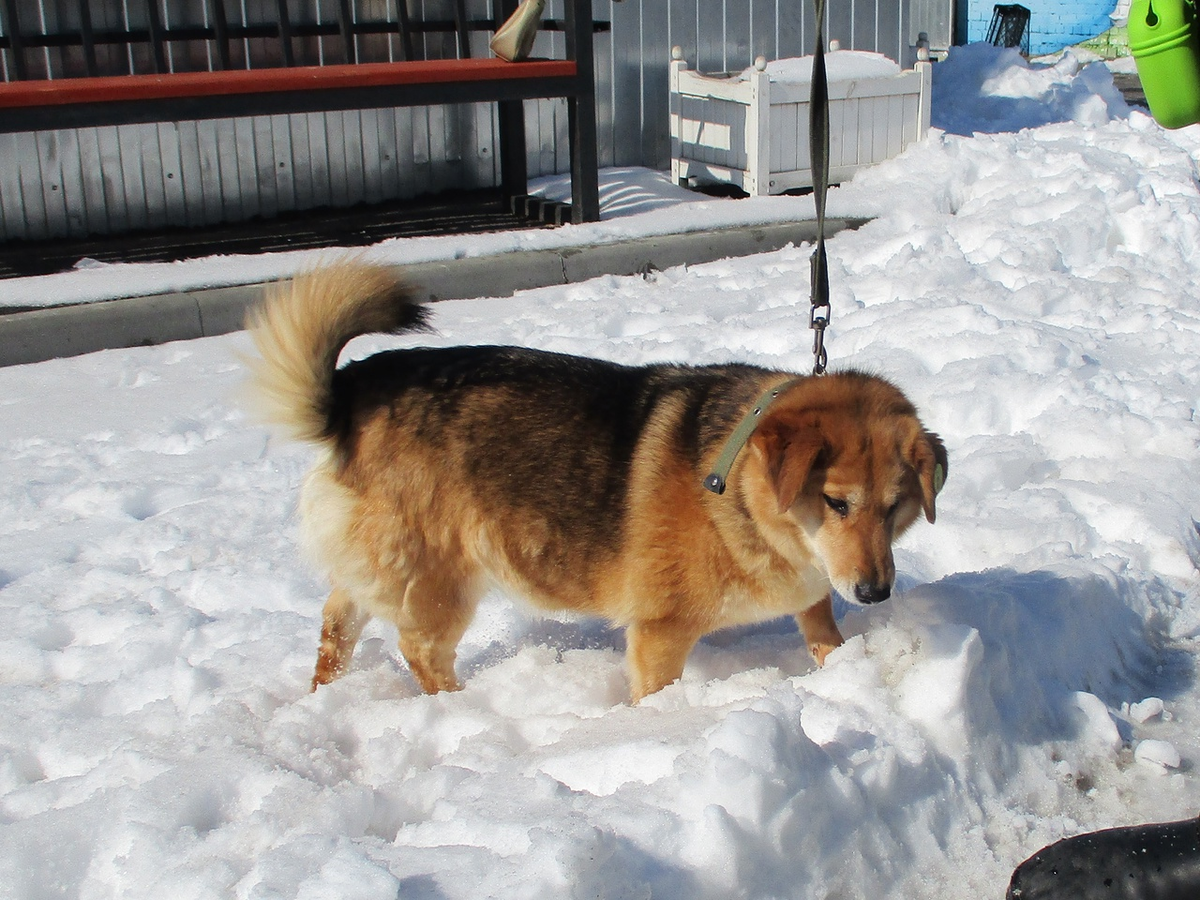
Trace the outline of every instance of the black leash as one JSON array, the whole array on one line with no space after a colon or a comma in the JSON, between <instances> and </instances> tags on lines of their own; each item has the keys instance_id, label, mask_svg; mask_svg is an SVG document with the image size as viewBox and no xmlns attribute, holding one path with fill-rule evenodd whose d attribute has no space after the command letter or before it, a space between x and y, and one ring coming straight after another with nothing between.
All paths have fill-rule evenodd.
<instances>
[{"instance_id":1,"label":"black leash","mask_svg":"<svg viewBox=\"0 0 1200 900\"><path fill-rule=\"evenodd\" d=\"M830 319L829 289L825 243L825 205L828 186L829 126L828 90L824 56L824 30L825 0L814 0L816 12L816 35L810 98L810 154L817 221L816 247L810 260L811 276L811 293L810 328L814 330L814 375L822 375L826 372L827 356L824 344L824 335ZM705 489L719 495L724 492L729 473L737 456L755 429L761 416L778 395L797 379L790 380L768 389L747 413L726 442L712 472L704 481Z\"/></svg>"},{"instance_id":2,"label":"black leash","mask_svg":"<svg viewBox=\"0 0 1200 900\"><path fill-rule=\"evenodd\" d=\"M816 33L810 96L810 158L817 223L816 246L810 260L811 298L810 327L814 332L813 350L814 358L813 375L822 375L826 371L827 355L824 343L825 330L830 321L831 315L825 236L825 211L829 172L829 96L824 54L824 34L825 0L814 0L816 23Z\"/></svg>"}]
</instances>

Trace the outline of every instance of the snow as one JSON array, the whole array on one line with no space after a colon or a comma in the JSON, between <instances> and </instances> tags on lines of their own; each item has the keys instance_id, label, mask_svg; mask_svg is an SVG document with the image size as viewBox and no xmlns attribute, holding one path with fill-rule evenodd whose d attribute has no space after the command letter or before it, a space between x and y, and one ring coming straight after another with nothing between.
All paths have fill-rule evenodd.
<instances>
[{"instance_id":1,"label":"snow","mask_svg":"<svg viewBox=\"0 0 1200 900\"><path fill-rule=\"evenodd\" d=\"M1165 710L1165 705L1161 698L1150 697L1129 706L1128 713L1130 719L1139 724L1143 724L1151 719L1162 716Z\"/></svg>"},{"instance_id":2,"label":"snow","mask_svg":"<svg viewBox=\"0 0 1200 900\"><path fill-rule=\"evenodd\" d=\"M824 55L828 82L836 82L892 76L900 73L901 69L897 63L880 53L849 50L832 50ZM772 82L784 82L796 84L808 84L812 78L813 56L776 59L766 63L765 71ZM748 80L756 68L752 66L743 71L739 76L741 80Z\"/></svg>"},{"instance_id":3,"label":"snow","mask_svg":"<svg viewBox=\"0 0 1200 900\"><path fill-rule=\"evenodd\" d=\"M1100 126L1114 119L1124 118L1126 105L1120 93L1113 85L1110 69L1101 64L1085 64L1081 51L1068 49L1047 65L1027 66L1016 49L998 50L985 43L955 48L946 61L937 67L932 100L937 126L951 133L967 135L977 132L1014 132L1060 121Z\"/></svg>"},{"instance_id":4,"label":"snow","mask_svg":"<svg viewBox=\"0 0 1200 900\"><path fill-rule=\"evenodd\" d=\"M1148 739L1140 742L1135 746L1134 757L1137 762L1153 767L1157 766L1164 770L1178 769L1181 764L1181 757L1175 747L1166 741Z\"/></svg>"},{"instance_id":5,"label":"snow","mask_svg":"<svg viewBox=\"0 0 1200 900\"><path fill-rule=\"evenodd\" d=\"M883 372L901 385L946 442L952 464L935 525L915 525L897 552L898 594L877 608L838 607L847 643L816 670L793 624L781 621L714 634L693 652L682 680L634 707L627 705L621 635L595 620L539 616L506 596L489 597L461 646L459 694L420 696L397 653L392 629L372 622L344 680L308 694L325 586L296 551L295 495L314 452L271 435L241 412L243 334L0 369L0 646L0 881L13 898L564 898L1001 897L1013 867L1045 844L1089 829L1194 816L1200 809L1200 694L1194 662L1200 630L1199 429L1200 126L1169 132L1119 100L1104 69L1071 58L1033 68L1011 52L970 47L935 67L934 130L928 139L831 193L831 208L878 217L830 240L831 363ZM809 365L806 245L754 257L435 306L436 342L508 342L629 362L742 360L805 371ZM387 259L451 256L785 218L812 207L803 197L721 202L672 192L657 173L607 173L605 222L544 233L389 243L372 252ZM217 277L253 280L312 260L291 254L152 267L108 267L0 285L5 295L101 297L131 280L156 291ZM350 348L358 354L404 342L371 336Z\"/></svg>"},{"instance_id":6,"label":"snow","mask_svg":"<svg viewBox=\"0 0 1200 900\"><path fill-rule=\"evenodd\" d=\"M360 251L366 258L392 264L407 264L532 250L555 249L703 229L794 220L797 207L755 203L743 211L730 204L705 203L700 219L690 223L678 222L678 204L695 201L696 195L672 184L665 174L635 167L602 171L601 186L602 222L565 228L476 235L454 235L387 240ZM298 269L313 266L332 253L326 248L254 255L219 256L151 264L110 264L91 259L80 260L72 271L5 282L0 287L0 307L44 307L256 283L286 277ZM570 200L569 176L536 179L531 191L558 200ZM812 213L811 201L807 205L809 217Z\"/></svg>"}]
</instances>

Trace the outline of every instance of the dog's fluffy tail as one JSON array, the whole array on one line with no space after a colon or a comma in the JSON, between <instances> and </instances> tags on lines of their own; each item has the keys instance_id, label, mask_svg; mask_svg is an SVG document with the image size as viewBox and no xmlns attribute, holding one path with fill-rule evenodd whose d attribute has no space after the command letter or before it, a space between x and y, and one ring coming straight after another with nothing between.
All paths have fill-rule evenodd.
<instances>
[{"instance_id":1,"label":"dog's fluffy tail","mask_svg":"<svg viewBox=\"0 0 1200 900\"><path fill-rule=\"evenodd\" d=\"M265 301L249 312L246 324L259 355L249 361L256 408L265 420L284 426L296 438L314 443L332 438L331 419L334 407L333 379L340 351L354 337L370 333L394 333L427 328L427 311L418 304L395 269L353 262L344 262L304 273L270 288Z\"/></svg>"}]
</instances>

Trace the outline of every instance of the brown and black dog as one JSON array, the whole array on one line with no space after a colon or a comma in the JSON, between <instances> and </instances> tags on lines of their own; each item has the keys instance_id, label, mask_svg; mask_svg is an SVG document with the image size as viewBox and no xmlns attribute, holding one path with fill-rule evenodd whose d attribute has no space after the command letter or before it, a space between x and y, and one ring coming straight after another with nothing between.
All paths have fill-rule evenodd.
<instances>
[{"instance_id":1,"label":"brown and black dog","mask_svg":"<svg viewBox=\"0 0 1200 900\"><path fill-rule=\"evenodd\" d=\"M626 626L630 693L634 702L678 679L698 638L721 627L795 615L818 664L842 642L830 606L831 586L853 601L872 604L888 598L895 575L891 544L922 512L931 523L947 462L942 442L923 428L910 402L884 379L853 372L806 378L747 365L625 367L604 361L511 347L476 346L390 350L337 368L339 352L355 335L421 330L427 318L394 270L348 262L313 271L273 290L248 321L260 358L251 364L265 414L325 451L302 488L301 511L305 541L331 579L313 688L343 674L365 622L374 615L396 623L402 653L425 692L457 689L454 653L482 594L497 584L545 608L572 610ZM762 410L720 496L702 484L737 426L754 407ZM781 390L769 407L761 402L774 386Z\"/></svg>"}]
</instances>

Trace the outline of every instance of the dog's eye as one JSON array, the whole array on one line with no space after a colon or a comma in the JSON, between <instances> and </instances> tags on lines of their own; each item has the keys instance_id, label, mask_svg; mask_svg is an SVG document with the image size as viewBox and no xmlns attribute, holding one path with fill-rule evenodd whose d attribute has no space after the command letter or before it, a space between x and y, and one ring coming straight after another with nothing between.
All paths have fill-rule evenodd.
<instances>
[{"instance_id":1,"label":"dog's eye","mask_svg":"<svg viewBox=\"0 0 1200 900\"><path fill-rule=\"evenodd\" d=\"M901 500L896 500L888 509L886 514L887 518L893 518L897 513L901 504Z\"/></svg>"},{"instance_id":2,"label":"dog's eye","mask_svg":"<svg viewBox=\"0 0 1200 900\"><path fill-rule=\"evenodd\" d=\"M827 506L843 519L848 515L849 507L847 501L831 497L823 494L822 497Z\"/></svg>"}]
</instances>

